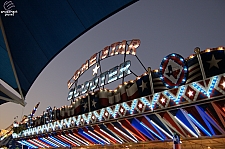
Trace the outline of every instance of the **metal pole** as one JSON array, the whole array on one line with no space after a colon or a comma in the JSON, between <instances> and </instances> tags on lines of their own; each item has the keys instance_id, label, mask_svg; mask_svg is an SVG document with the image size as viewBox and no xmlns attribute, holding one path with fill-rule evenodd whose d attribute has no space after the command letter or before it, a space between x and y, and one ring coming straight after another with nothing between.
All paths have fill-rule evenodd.
<instances>
[{"instance_id":1,"label":"metal pole","mask_svg":"<svg viewBox=\"0 0 225 149\"><path fill-rule=\"evenodd\" d=\"M194 50L195 54L196 53L200 67L203 79L204 81L206 78L205 71L204 70L201 58L200 53L200 48L198 47L197 46Z\"/></svg>"},{"instance_id":2,"label":"metal pole","mask_svg":"<svg viewBox=\"0 0 225 149\"><path fill-rule=\"evenodd\" d=\"M125 47L124 59L124 63L126 60L126 46ZM124 70L123 72L122 85L124 82ZM126 41L126 45L127 45L129 45L127 43Z\"/></svg>"},{"instance_id":3,"label":"metal pole","mask_svg":"<svg viewBox=\"0 0 225 149\"><path fill-rule=\"evenodd\" d=\"M102 73L101 68L100 60L101 62L100 57L100 52L97 54L99 55L98 58L98 64L100 71L100 75ZM97 85L100 91L100 87L97 83ZM103 88L104 90L104 86L103 84Z\"/></svg>"},{"instance_id":4,"label":"metal pole","mask_svg":"<svg viewBox=\"0 0 225 149\"><path fill-rule=\"evenodd\" d=\"M1 20L0 24L1 22L1 27L3 36L5 43L6 47L9 57L13 71L16 81L18 87L21 97L23 100L24 101L25 100L22 92L20 84L18 78L15 67L14 65L12 56L10 50L7 39L4 28L2 21L2 18Z\"/></svg>"},{"instance_id":5,"label":"metal pole","mask_svg":"<svg viewBox=\"0 0 225 149\"><path fill-rule=\"evenodd\" d=\"M151 71L151 67L148 67L148 72L150 85L152 95L153 93L154 95L154 91L152 78Z\"/></svg>"},{"instance_id":6,"label":"metal pole","mask_svg":"<svg viewBox=\"0 0 225 149\"><path fill-rule=\"evenodd\" d=\"M88 103L89 113L91 111L90 102L90 96L88 92Z\"/></svg>"},{"instance_id":7,"label":"metal pole","mask_svg":"<svg viewBox=\"0 0 225 149\"><path fill-rule=\"evenodd\" d=\"M203 79L204 86L206 87L206 82L205 81L206 77L205 72L203 66L203 65L200 54L200 48L198 47L197 46L194 50L195 54L196 53L200 67ZM209 96L208 98L210 98Z\"/></svg>"}]
</instances>

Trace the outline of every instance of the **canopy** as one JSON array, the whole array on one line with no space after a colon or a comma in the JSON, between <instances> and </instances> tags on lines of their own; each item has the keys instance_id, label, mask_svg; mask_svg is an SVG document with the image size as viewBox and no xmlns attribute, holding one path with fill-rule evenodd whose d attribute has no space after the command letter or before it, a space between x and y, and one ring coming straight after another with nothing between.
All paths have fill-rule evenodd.
<instances>
[{"instance_id":1,"label":"canopy","mask_svg":"<svg viewBox=\"0 0 225 149\"><path fill-rule=\"evenodd\" d=\"M14 89L21 95L21 99L16 97L4 87L0 83L0 105L8 101L19 103L24 105L24 98L35 80L40 73L50 61L68 45L90 29L105 19L122 9L137 1L135 0L78 0L74 1L74 0L61 1L49 0L48 1L42 0L27 0L11 1L1 0L0 4L1 12L1 28L2 34L0 34L0 79L2 80Z\"/></svg>"}]
</instances>

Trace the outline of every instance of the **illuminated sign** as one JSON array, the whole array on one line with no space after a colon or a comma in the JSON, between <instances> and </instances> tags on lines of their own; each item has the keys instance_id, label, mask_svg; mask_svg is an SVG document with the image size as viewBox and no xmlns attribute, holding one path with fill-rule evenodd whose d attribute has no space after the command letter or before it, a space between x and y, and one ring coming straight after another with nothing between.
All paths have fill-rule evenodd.
<instances>
[{"instance_id":1,"label":"illuminated sign","mask_svg":"<svg viewBox=\"0 0 225 149\"><path fill-rule=\"evenodd\" d=\"M131 64L131 62L129 61L126 61L119 65L121 66L116 66L110 69L110 70L100 74L99 76L96 76L90 80L80 85L78 85L74 88L71 89L68 95L68 98L66 99L70 100L88 92L89 91L93 91L98 86L102 86L112 82L123 77L124 76L129 75L131 72L129 68ZM94 72L98 71L96 70L95 69L99 67L96 64L96 67L94 68Z\"/></svg>"},{"instance_id":2,"label":"illuminated sign","mask_svg":"<svg viewBox=\"0 0 225 149\"><path fill-rule=\"evenodd\" d=\"M160 66L160 74L161 74L160 78L164 84L167 88L176 88L181 85L185 83L186 81L188 69L185 61L183 57L178 54L173 53L171 54L170 54L163 59Z\"/></svg>"},{"instance_id":3,"label":"illuminated sign","mask_svg":"<svg viewBox=\"0 0 225 149\"><path fill-rule=\"evenodd\" d=\"M136 55L136 50L139 46L140 44L140 40L138 39L134 39L130 41L123 40L122 42L116 42L112 44L110 45L112 46L106 46L104 49L90 57L90 59L85 62L75 73L72 78L68 81L68 87L70 90L68 94L67 100L70 100L78 97L90 91L94 91L97 87L101 87L114 81L124 77L130 74L131 74L131 72L129 68L131 64L129 60L122 63L118 66L116 66L107 71L103 72L98 76L97 77L98 71L98 69L101 68L100 61L108 57L112 57L112 56L121 54L124 55L130 54L132 55ZM85 71L92 67L93 66L94 66L93 71L92 73L94 77L90 80L83 83L84 84L77 85L78 79ZM72 87L74 83L75 85L76 86Z\"/></svg>"},{"instance_id":4,"label":"illuminated sign","mask_svg":"<svg viewBox=\"0 0 225 149\"><path fill-rule=\"evenodd\" d=\"M71 87L83 73L95 64L96 64L102 60L108 57L111 57L115 55L123 54L130 55L128 54L135 55L136 55L136 50L139 46L140 44L140 40L138 39L134 39L130 41L123 40L122 42L116 42L112 44L109 46L107 46L100 51L101 52L96 53L89 58L91 59L87 60L77 71L76 70L73 76L67 83L69 90Z\"/></svg>"}]
</instances>

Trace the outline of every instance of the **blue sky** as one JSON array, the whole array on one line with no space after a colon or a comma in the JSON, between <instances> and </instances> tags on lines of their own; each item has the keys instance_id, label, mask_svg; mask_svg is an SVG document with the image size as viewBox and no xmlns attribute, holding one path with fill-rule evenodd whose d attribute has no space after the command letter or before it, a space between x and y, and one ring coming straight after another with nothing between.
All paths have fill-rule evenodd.
<instances>
[{"instance_id":1,"label":"blue sky","mask_svg":"<svg viewBox=\"0 0 225 149\"><path fill-rule=\"evenodd\" d=\"M36 80L27 95L26 98L27 105L25 107L12 103L7 103L0 106L0 129L5 128L12 123L16 116L20 117L24 114L29 114L35 105L40 101L40 105L36 113L36 116L40 115L48 106L55 107L60 107L64 105L68 105L71 103L66 99L68 93L67 82L78 68L95 53L117 41L137 39L141 39L141 44L137 51L137 55L146 67L152 67L152 69L158 69L163 57L171 53L177 53L181 55L185 58L194 53L194 48L198 46L203 50L207 48L211 48L225 45L224 39L225 35L225 21L224 17L225 13L225 0L205 0L193 1L175 0L171 1L163 0L141 0L128 7L97 25L67 47L56 57L51 62L43 71ZM106 71L115 66L123 63L123 56L115 56L102 61L102 69ZM141 76L145 71L134 56L127 56L127 60L131 59L131 70ZM87 80L92 79L92 68L79 79L80 85ZM113 90L122 82L120 80L106 87ZM135 79L135 75L131 75L125 79L128 80Z\"/></svg>"}]
</instances>

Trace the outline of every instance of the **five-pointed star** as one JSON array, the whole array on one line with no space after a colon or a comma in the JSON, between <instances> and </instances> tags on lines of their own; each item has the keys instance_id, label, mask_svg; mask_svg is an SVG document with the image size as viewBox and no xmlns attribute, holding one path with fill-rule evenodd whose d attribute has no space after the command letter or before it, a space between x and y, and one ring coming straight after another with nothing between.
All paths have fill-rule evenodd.
<instances>
[{"instance_id":1,"label":"five-pointed star","mask_svg":"<svg viewBox=\"0 0 225 149\"><path fill-rule=\"evenodd\" d=\"M162 97L161 100L162 104L163 103L165 102L165 98Z\"/></svg>"},{"instance_id":2,"label":"five-pointed star","mask_svg":"<svg viewBox=\"0 0 225 149\"><path fill-rule=\"evenodd\" d=\"M83 107L84 109L85 112L87 108L87 102L86 102Z\"/></svg>"},{"instance_id":3,"label":"five-pointed star","mask_svg":"<svg viewBox=\"0 0 225 149\"><path fill-rule=\"evenodd\" d=\"M139 87L143 88L142 89L142 93L146 87L147 89L147 82L144 82L142 79L142 83Z\"/></svg>"},{"instance_id":4,"label":"five-pointed star","mask_svg":"<svg viewBox=\"0 0 225 149\"><path fill-rule=\"evenodd\" d=\"M108 113L106 111L105 116L108 116Z\"/></svg>"},{"instance_id":5,"label":"five-pointed star","mask_svg":"<svg viewBox=\"0 0 225 149\"><path fill-rule=\"evenodd\" d=\"M96 103L93 99L92 102L92 106L96 108L96 105L97 101Z\"/></svg>"},{"instance_id":6,"label":"five-pointed star","mask_svg":"<svg viewBox=\"0 0 225 149\"><path fill-rule=\"evenodd\" d=\"M93 77L96 73L97 74L99 67L97 63L95 67L93 70Z\"/></svg>"},{"instance_id":7,"label":"five-pointed star","mask_svg":"<svg viewBox=\"0 0 225 149\"><path fill-rule=\"evenodd\" d=\"M212 59L209 61L205 61L210 64L209 70L210 69L214 66L218 68L219 70L218 62L219 62L223 59L217 59L219 60L215 59L214 55L212 55Z\"/></svg>"},{"instance_id":8,"label":"five-pointed star","mask_svg":"<svg viewBox=\"0 0 225 149\"><path fill-rule=\"evenodd\" d=\"M222 88L225 88L225 82L224 80L222 84L220 84L224 87Z\"/></svg>"},{"instance_id":9,"label":"five-pointed star","mask_svg":"<svg viewBox=\"0 0 225 149\"><path fill-rule=\"evenodd\" d=\"M193 96L193 91L189 90L188 93L189 97Z\"/></svg>"}]
</instances>

